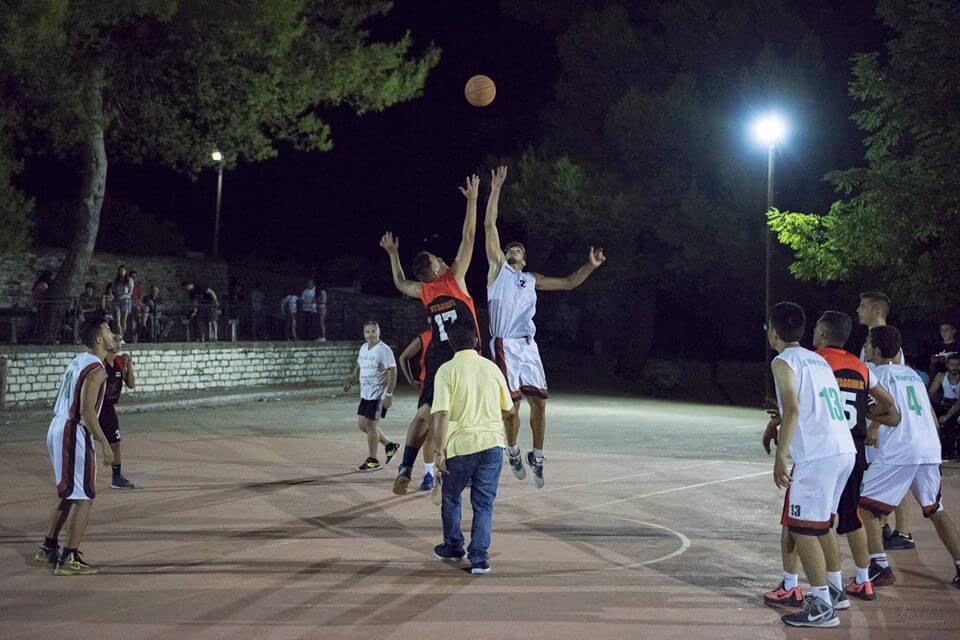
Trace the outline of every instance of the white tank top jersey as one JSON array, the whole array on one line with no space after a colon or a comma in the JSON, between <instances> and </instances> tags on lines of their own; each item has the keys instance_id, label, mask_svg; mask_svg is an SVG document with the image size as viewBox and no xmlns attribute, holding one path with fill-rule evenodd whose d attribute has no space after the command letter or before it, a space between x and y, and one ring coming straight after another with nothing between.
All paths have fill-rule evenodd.
<instances>
[{"instance_id":1,"label":"white tank top jersey","mask_svg":"<svg viewBox=\"0 0 960 640\"><path fill-rule=\"evenodd\" d=\"M880 383L892 396L901 415L901 422L897 427L880 428L877 461L893 465L941 464L941 448L932 410L923 380L914 370L904 365L889 364L876 366L874 370Z\"/></svg>"},{"instance_id":2,"label":"white tank top jersey","mask_svg":"<svg viewBox=\"0 0 960 640\"><path fill-rule=\"evenodd\" d=\"M949 373L944 373L942 384L943 392L943 400L955 400L960 399L960 379L959 377L956 384L951 384L949 378Z\"/></svg>"},{"instance_id":3,"label":"white tank top jersey","mask_svg":"<svg viewBox=\"0 0 960 640\"><path fill-rule=\"evenodd\" d=\"M903 350L901 349L898 353L895 359L895 363L903 365L907 365L907 364ZM859 356L860 360L866 363L865 350L865 344L861 349L860 355Z\"/></svg>"},{"instance_id":4,"label":"white tank top jersey","mask_svg":"<svg viewBox=\"0 0 960 640\"><path fill-rule=\"evenodd\" d=\"M536 312L537 295L535 287L537 278L531 273L515 270L506 261L493 283L488 286L487 292L490 332L492 337L509 339L524 338L532 338L536 331L533 319Z\"/></svg>"},{"instance_id":5,"label":"white tank top jersey","mask_svg":"<svg viewBox=\"0 0 960 640\"><path fill-rule=\"evenodd\" d=\"M64 420L69 420L73 419L82 422L80 418L80 395L83 383L86 378L90 373L98 368L103 369L103 363L95 356L87 352L76 356L67 368L63 376L55 404L54 411L55 416ZM103 397L104 388L101 388L97 404L97 414L99 415Z\"/></svg>"},{"instance_id":6,"label":"white tank top jersey","mask_svg":"<svg viewBox=\"0 0 960 640\"><path fill-rule=\"evenodd\" d=\"M790 455L796 464L845 453L855 453L856 449L844 411L843 403L833 370L823 357L803 347L793 347L787 349L775 359L785 362L794 373L799 399L799 418L790 446ZM782 416L783 406L779 387L776 391L779 408Z\"/></svg>"}]
</instances>

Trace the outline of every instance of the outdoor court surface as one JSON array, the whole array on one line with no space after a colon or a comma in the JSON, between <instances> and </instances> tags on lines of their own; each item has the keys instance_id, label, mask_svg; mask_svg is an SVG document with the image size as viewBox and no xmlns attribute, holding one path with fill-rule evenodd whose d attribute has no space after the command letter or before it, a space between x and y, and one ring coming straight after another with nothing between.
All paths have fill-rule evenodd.
<instances>
[{"instance_id":1,"label":"outdoor court surface","mask_svg":"<svg viewBox=\"0 0 960 640\"><path fill-rule=\"evenodd\" d=\"M872 603L854 602L836 630L786 630L776 610L763 606L760 594L780 581L778 520L783 496L772 483L772 462L758 445L765 414L754 410L559 393L550 400L545 489L539 491L504 468L495 513L490 575L473 576L433 558L432 547L441 541L439 512L424 493L395 498L390 491L398 459L381 472L362 474L351 469L365 458L365 443L355 426L356 397L318 391L316 399L255 402L237 406L122 415L124 472L139 488L125 492L108 488L109 471L100 474L98 495L82 550L104 573L93 577L56 577L30 563L54 498L43 418L0 427L0 638L299 638L482 639L519 638L960 638L960 591L950 586L954 568L930 524L913 511L918 549L890 554L899 582ZM383 425L389 437L401 441L414 410L413 395L401 395ZM948 512L960 517L960 472L946 468L943 490ZM846 543L841 540L846 578L854 570ZM529 446L529 430L524 422L520 445ZM470 509L464 506L465 533L469 530Z\"/></svg>"}]
</instances>

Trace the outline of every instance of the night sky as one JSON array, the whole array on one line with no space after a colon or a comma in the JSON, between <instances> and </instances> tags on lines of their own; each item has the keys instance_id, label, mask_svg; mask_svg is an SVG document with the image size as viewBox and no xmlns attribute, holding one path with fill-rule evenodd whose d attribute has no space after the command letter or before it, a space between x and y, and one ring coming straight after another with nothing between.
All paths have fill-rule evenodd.
<instances>
[{"instance_id":1,"label":"night sky","mask_svg":"<svg viewBox=\"0 0 960 640\"><path fill-rule=\"evenodd\" d=\"M333 129L334 149L327 153L300 153L283 147L275 160L239 166L225 175L221 246L225 257L281 259L319 267L338 256L357 255L379 261L385 281L388 277L387 261L376 243L386 228L399 233L405 265L416 251L425 247L450 259L456 250L465 202L457 188L469 172L480 171L485 184L488 180L487 158L511 155L538 141L542 135L541 109L551 100L558 69L554 32L501 15L499 2L399 1L389 15L370 24L373 38L397 38L409 27L419 48L432 41L442 48L440 64L429 75L422 99L358 117L346 108L326 113ZM779 167L778 198L788 202L794 181L819 181L826 170L862 162L861 136L848 119L857 106L845 97L852 53L880 48L885 34L873 15L873 2L836 2L834 18L813 20L824 41L836 84L823 90L843 101L835 119L847 137L836 141L835 166L810 166L801 148L787 147ZM108 176L108 194L134 201L157 216L175 220L192 250L209 251L215 196L215 167L194 180L154 166L130 167L112 161ZM33 159L26 166L23 185L40 199L69 197L77 193L74 167ZM490 75L498 85L496 101L481 110L468 105L462 96L465 81L476 72ZM789 202L793 210L828 206L831 192L825 186L823 202ZM765 152L744 147L742 161L765 164ZM504 239L512 235L508 216L500 228ZM757 205L762 206L765 184L758 184ZM486 192L484 185L478 208L481 221ZM323 273L328 284L339 284L335 274ZM745 117L752 105L744 105L743 114L731 114L731 118ZM481 259L482 235L476 256Z\"/></svg>"}]
</instances>

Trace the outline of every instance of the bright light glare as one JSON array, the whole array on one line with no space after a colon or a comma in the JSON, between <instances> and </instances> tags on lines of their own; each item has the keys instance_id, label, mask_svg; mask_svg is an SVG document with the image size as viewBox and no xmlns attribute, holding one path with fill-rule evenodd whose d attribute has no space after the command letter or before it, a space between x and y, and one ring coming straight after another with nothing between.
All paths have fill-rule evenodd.
<instances>
[{"instance_id":1,"label":"bright light glare","mask_svg":"<svg viewBox=\"0 0 960 640\"><path fill-rule=\"evenodd\" d=\"M775 114L770 114L756 120L751 127L751 131L754 138L759 142L766 145L775 145L782 142L786 134L787 128L786 123L782 116Z\"/></svg>"},{"instance_id":2,"label":"bright light glare","mask_svg":"<svg viewBox=\"0 0 960 640\"><path fill-rule=\"evenodd\" d=\"M223 158L222 153L218 150L214 150L211 154L211 158L216 162L221 162Z\"/></svg>"}]
</instances>

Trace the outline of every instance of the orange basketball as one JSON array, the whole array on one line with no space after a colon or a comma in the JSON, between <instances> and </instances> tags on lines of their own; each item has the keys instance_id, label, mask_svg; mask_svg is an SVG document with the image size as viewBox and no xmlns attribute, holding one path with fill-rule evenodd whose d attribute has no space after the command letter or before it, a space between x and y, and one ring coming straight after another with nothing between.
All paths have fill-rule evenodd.
<instances>
[{"instance_id":1,"label":"orange basketball","mask_svg":"<svg viewBox=\"0 0 960 640\"><path fill-rule=\"evenodd\" d=\"M465 87L464 92L466 99L472 106L479 107L485 107L492 103L496 94L496 88L492 79L485 75L475 75L468 80Z\"/></svg>"}]
</instances>

